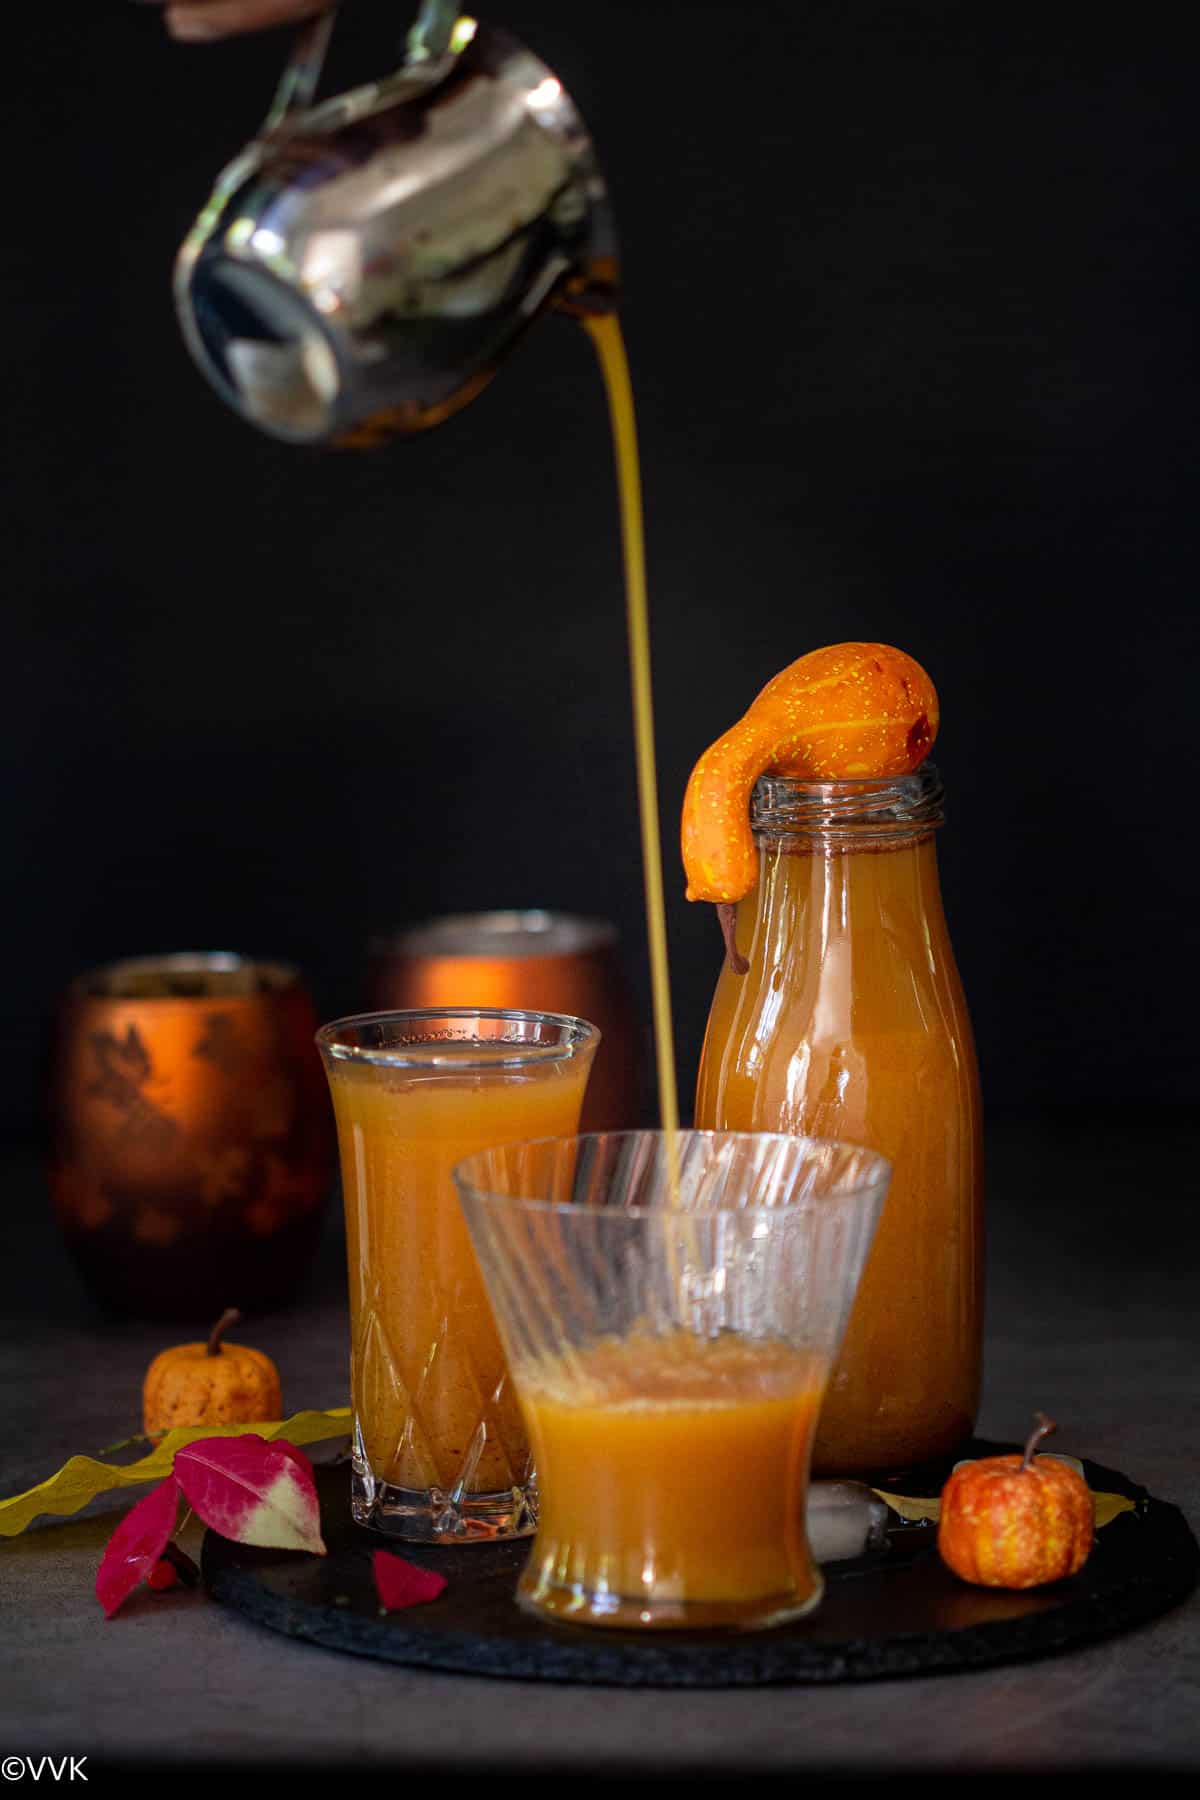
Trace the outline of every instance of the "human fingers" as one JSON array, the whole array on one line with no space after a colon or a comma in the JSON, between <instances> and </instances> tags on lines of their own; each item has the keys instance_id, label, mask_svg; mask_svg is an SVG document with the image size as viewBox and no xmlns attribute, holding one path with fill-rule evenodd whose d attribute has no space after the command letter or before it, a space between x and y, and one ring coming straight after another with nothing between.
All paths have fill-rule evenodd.
<instances>
[{"instance_id":1,"label":"human fingers","mask_svg":"<svg viewBox=\"0 0 1200 1800\"><path fill-rule=\"evenodd\" d=\"M167 27L173 37L186 41L210 41L306 19L326 10L329 0L167 0L165 15Z\"/></svg>"}]
</instances>

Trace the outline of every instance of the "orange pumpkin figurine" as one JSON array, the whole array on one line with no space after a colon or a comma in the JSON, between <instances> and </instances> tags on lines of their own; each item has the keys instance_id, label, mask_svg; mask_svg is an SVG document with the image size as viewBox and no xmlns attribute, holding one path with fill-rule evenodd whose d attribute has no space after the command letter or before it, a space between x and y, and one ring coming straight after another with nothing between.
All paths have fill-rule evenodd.
<instances>
[{"instance_id":1,"label":"orange pumpkin figurine","mask_svg":"<svg viewBox=\"0 0 1200 1800\"><path fill-rule=\"evenodd\" d=\"M952 1473L942 1492L937 1546L944 1561L962 1580L990 1587L1025 1590L1076 1574L1086 1561L1094 1539L1093 1499L1084 1479L1062 1459L1034 1454L1038 1444L1057 1427L1044 1413L1035 1414L1038 1423L1022 1453L990 1457L966 1463Z\"/></svg>"},{"instance_id":2,"label":"orange pumpkin figurine","mask_svg":"<svg viewBox=\"0 0 1200 1800\"><path fill-rule=\"evenodd\" d=\"M281 1390L277 1369L271 1359L256 1349L221 1341L223 1332L242 1318L238 1309L228 1309L218 1320L207 1341L180 1345L161 1351L148 1367L143 1386L144 1431L148 1437L179 1427L217 1426L278 1420L283 1417Z\"/></svg>"},{"instance_id":3,"label":"orange pumpkin figurine","mask_svg":"<svg viewBox=\"0 0 1200 1800\"><path fill-rule=\"evenodd\" d=\"M937 694L928 675L914 659L887 644L850 642L814 650L792 663L766 685L741 720L705 751L693 769L684 801L681 836L689 899L729 906L754 889L759 865L748 816L754 782L765 773L806 780L879 778L912 772L924 759L935 740L939 719Z\"/></svg>"}]
</instances>

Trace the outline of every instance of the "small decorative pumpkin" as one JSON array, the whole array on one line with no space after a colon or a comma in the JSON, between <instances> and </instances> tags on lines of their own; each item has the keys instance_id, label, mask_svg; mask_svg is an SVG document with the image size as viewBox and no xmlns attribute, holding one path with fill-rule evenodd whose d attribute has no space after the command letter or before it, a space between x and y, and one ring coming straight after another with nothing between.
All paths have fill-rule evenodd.
<instances>
[{"instance_id":1,"label":"small decorative pumpkin","mask_svg":"<svg viewBox=\"0 0 1200 1800\"><path fill-rule=\"evenodd\" d=\"M966 1463L952 1473L942 1492L937 1546L944 1561L962 1580L990 1587L1025 1589L1060 1580L1079 1571L1087 1559L1093 1543L1094 1519L1092 1496L1083 1477L1060 1458L1034 1455L1038 1444L1057 1427L1044 1413L1036 1413L1037 1424L1022 1453L990 1457Z\"/></svg>"},{"instance_id":2,"label":"small decorative pumpkin","mask_svg":"<svg viewBox=\"0 0 1200 1800\"><path fill-rule=\"evenodd\" d=\"M143 1386L144 1431L148 1437L175 1428L273 1421L283 1417L281 1390L277 1369L271 1359L257 1349L220 1341L225 1330L242 1318L238 1309L227 1309L216 1323L206 1343L188 1343L161 1351L148 1367Z\"/></svg>"}]
</instances>

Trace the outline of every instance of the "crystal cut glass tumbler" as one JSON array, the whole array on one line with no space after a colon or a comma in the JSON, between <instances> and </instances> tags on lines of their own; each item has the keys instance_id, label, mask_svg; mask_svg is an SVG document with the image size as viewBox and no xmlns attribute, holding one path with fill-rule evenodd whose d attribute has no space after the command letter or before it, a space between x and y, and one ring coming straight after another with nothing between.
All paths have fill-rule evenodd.
<instances>
[{"instance_id":1,"label":"crystal cut glass tumbler","mask_svg":"<svg viewBox=\"0 0 1200 1800\"><path fill-rule=\"evenodd\" d=\"M459 1163L454 1175L495 1311L536 1462L539 1496L537 1534L517 1592L525 1609L575 1623L632 1628L753 1628L793 1620L818 1604L823 1586L807 1541L804 1522L811 1448L822 1399L889 1182L892 1166L878 1153L847 1144L773 1134L643 1131L492 1147Z\"/></svg>"},{"instance_id":2,"label":"crystal cut glass tumbler","mask_svg":"<svg viewBox=\"0 0 1200 1800\"><path fill-rule=\"evenodd\" d=\"M345 1204L351 1311L351 1379L353 1404L352 1511L357 1522L412 1541L451 1543L528 1535L535 1523L529 1446L487 1296L452 1181L452 1165L473 1151L531 1135L574 1134L599 1033L591 1024L568 1016L518 1010L455 1007L362 1015L328 1024L317 1035L335 1109Z\"/></svg>"}]
</instances>

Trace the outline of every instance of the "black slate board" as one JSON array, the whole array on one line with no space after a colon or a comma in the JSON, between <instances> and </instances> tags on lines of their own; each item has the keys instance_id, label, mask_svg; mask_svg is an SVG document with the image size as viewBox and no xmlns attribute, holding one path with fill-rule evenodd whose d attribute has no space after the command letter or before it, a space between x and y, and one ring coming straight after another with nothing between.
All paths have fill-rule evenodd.
<instances>
[{"instance_id":1,"label":"black slate board","mask_svg":"<svg viewBox=\"0 0 1200 1800\"><path fill-rule=\"evenodd\" d=\"M203 1577L216 1598L271 1629L340 1651L424 1668L497 1677L625 1686L722 1687L774 1684L821 1684L955 1671L1062 1652L1142 1623L1184 1599L1200 1574L1200 1549L1179 1509L1157 1500L1118 1472L1084 1462L1091 1488L1128 1495L1138 1504L1100 1530L1095 1548L1079 1576L1023 1594L971 1587L952 1576L937 1556L933 1527L896 1524L885 1550L849 1563L826 1565L826 1595L815 1614L792 1625L757 1633L633 1633L544 1623L517 1609L512 1594L529 1544L474 1545L432 1550L383 1538L354 1526L349 1514L349 1468L328 1466L317 1471L327 1558L235 1545L209 1531L203 1546ZM370 1552L381 1545L447 1575L450 1584L437 1602L381 1617L372 1579ZM890 1485L907 1494L938 1493L949 1464L910 1473ZM1017 1447L974 1441L960 1455L994 1454Z\"/></svg>"}]
</instances>

